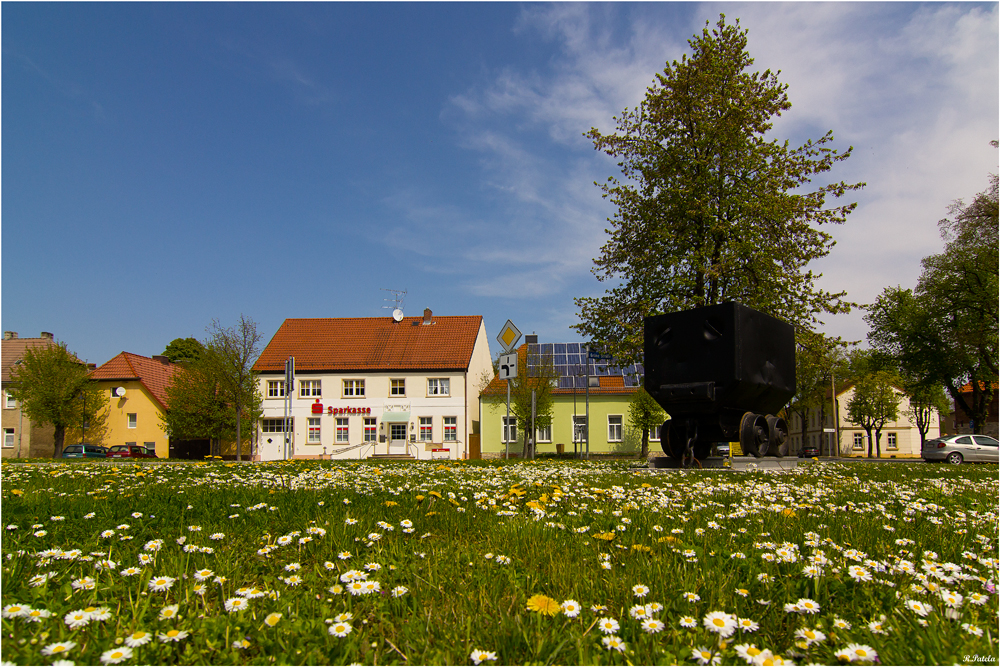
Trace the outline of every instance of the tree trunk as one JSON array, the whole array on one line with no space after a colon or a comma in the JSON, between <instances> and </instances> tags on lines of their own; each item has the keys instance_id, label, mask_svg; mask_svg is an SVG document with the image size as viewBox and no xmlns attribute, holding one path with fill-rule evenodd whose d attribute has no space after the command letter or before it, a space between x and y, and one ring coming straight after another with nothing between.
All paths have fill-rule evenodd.
<instances>
[{"instance_id":1,"label":"tree trunk","mask_svg":"<svg viewBox=\"0 0 1000 667\"><path fill-rule=\"evenodd\" d=\"M640 460L644 460L648 459L649 450L648 447L648 442L649 428L643 428L642 431L641 446L640 457L639 455Z\"/></svg>"},{"instance_id":2,"label":"tree trunk","mask_svg":"<svg viewBox=\"0 0 1000 667\"><path fill-rule=\"evenodd\" d=\"M875 433L876 458L881 458L880 439L881 433L881 429L877 429Z\"/></svg>"},{"instance_id":3,"label":"tree trunk","mask_svg":"<svg viewBox=\"0 0 1000 667\"><path fill-rule=\"evenodd\" d=\"M65 436L65 426L55 426L54 431L54 451L53 458L61 458Z\"/></svg>"},{"instance_id":4,"label":"tree trunk","mask_svg":"<svg viewBox=\"0 0 1000 667\"><path fill-rule=\"evenodd\" d=\"M872 433L870 428L865 428L866 432L868 436L868 458L873 458L873 449L874 441L873 443Z\"/></svg>"},{"instance_id":5,"label":"tree trunk","mask_svg":"<svg viewBox=\"0 0 1000 667\"><path fill-rule=\"evenodd\" d=\"M242 447L241 432L241 406L237 405L236 416L236 460L237 462L241 461L241 451Z\"/></svg>"}]
</instances>

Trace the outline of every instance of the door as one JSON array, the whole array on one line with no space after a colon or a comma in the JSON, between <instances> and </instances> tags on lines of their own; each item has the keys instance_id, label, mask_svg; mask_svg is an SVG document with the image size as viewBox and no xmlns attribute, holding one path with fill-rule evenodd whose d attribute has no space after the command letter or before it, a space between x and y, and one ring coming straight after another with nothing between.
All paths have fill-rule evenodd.
<instances>
[{"instance_id":1,"label":"door","mask_svg":"<svg viewBox=\"0 0 1000 667\"><path fill-rule=\"evenodd\" d=\"M976 442L980 461L997 463L1000 459L1000 442L990 436L976 435L974 438Z\"/></svg>"},{"instance_id":2,"label":"door","mask_svg":"<svg viewBox=\"0 0 1000 667\"><path fill-rule=\"evenodd\" d=\"M965 461L974 462L980 460L978 455L977 446L974 444L971 436L963 436L956 439L953 444L955 450L959 452Z\"/></svg>"},{"instance_id":3,"label":"door","mask_svg":"<svg viewBox=\"0 0 1000 667\"><path fill-rule=\"evenodd\" d=\"M391 423L389 427L390 434L387 451L388 454L405 454L407 450L406 440L407 434L407 423Z\"/></svg>"}]
</instances>

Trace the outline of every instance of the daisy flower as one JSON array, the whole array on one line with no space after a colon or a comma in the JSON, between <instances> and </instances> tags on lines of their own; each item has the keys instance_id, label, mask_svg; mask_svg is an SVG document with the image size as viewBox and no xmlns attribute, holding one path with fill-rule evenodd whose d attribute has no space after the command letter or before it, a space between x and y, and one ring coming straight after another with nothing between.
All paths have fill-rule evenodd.
<instances>
[{"instance_id":1,"label":"daisy flower","mask_svg":"<svg viewBox=\"0 0 1000 667\"><path fill-rule=\"evenodd\" d=\"M213 571L209 569L203 569L195 572L194 575L195 579L200 582L210 578L214 575Z\"/></svg>"},{"instance_id":2,"label":"daisy flower","mask_svg":"<svg viewBox=\"0 0 1000 667\"><path fill-rule=\"evenodd\" d=\"M235 597L226 600L224 604L226 611L231 613L244 610L249 606L249 602L245 598Z\"/></svg>"},{"instance_id":3,"label":"daisy flower","mask_svg":"<svg viewBox=\"0 0 1000 667\"><path fill-rule=\"evenodd\" d=\"M820 643L826 639L826 635L822 631L805 628L801 628L796 631L794 636L799 639L804 640L808 646L809 645Z\"/></svg>"},{"instance_id":4,"label":"daisy flower","mask_svg":"<svg viewBox=\"0 0 1000 667\"><path fill-rule=\"evenodd\" d=\"M701 600L700 596L695 593L691 592L686 592L682 595L687 601L692 603L697 602Z\"/></svg>"},{"instance_id":5,"label":"daisy flower","mask_svg":"<svg viewBox=\"0 0 1000 667\"><path fill-rule=\"evenodd\" d=\"M602 642L607 650L616 650L623 654L626 648L626 643L621 638L616 635L611 635L603 638Z\"/></svg>"},{"instance_id":6,"label":"daisy flower","mask_svg":"<svg viewBox=\"0 0 1000 667\"><path fill-rule=\"evenodd\" d=\"M598 627L601 632L605 634L611 634L619 630L619 623L614 618L604 617L598 621Z\"/></svg>"},{"instance_id":7,"label":"daisy flower","mask_svg":"<svg viewBox=\"0 0 1000 667\"><path fill-rule=\"evenodd\" d=\"M479 649L474 649L471 654L470 657L474 664L478 665L487 660L494 661L498 660L495 652L486 651Z\"/></svg>"},{"instance_id":8,"label":"daisy flower","mask_svg":"<svg viewBox=\"0 0 1000 667\"><path fill-rule=\"evenodd\" d=\"M705 628L712 632L719 634L721 638L726 638L730 636L734 633L737 626L737 621L736 617L721 611L714 611L707 614L703 619L703 624Z\"/></svg>"},{"instance_id":9,"label":"daisy flower","mask_svg":"<svg viewBox=\"0 0 1000 667\"><path fill-rule=\"evenodd\" d=\"M37 609L32 608L24 616L25 620L32 622L38 622L44 619L50 618L53 614L49 611L44 609Z\"/></svg>"},{"instance_id":10,"label":"daisy flower","mask_svg":"<svg viewBox=\"0 0 1000 667\"><path fill-rule=\"evenodd\" d=\"M176 605L170 605L162 608L159 613L158 620L164 620L176 618L178 614L179 605L175 604Z\"/></svg>"},{"instance_id":11,"label":"daisy flower","mask_svg":"<svg viewBox=\"0 0 1000 667\"><path fill-rule=\"evenodd\" d=\"M692 628L696 627L697 623L696 619L694 617L686 616L682 616L679 620L680 626L687 628Z\"/></svg>"},{"instance_id":12,"label":"daisy flower","mask_svg":"<svg viewBox=\"0 0 1000 667\"><path fill-rule=\"evenodd\" d=\"M851 624L847 621L838 617L836 617L833 622L833 627L837 629L848 630L852 628Z\"/></svg>"},{"instance_id":13,"label":"daisy flower","mask_svg":"<svg viewBox=\"0 0 1000 667\"><path fill-rule=\"evenodd\" d=\"M132 657L132 649L127 647L123 647L110 650L103 652L100 659L103 664L117 664Z\"/></svg>"},{"instance_id":14,"label":"daisy flower","mask_svg":"<svg viewBox=\"0 0 1000 667\"><path fill-rule=\"evenodd\" d=\"M152 578L149 583L149 589L155 592L164 592L170 589L173 585L175 581L175 578L164 576Z\"/></svg>"},{"instance_id":15,"label":"daisy flower","mask_svg":"<svg viewBox=\"0 0 1000 667\"><path fill-rule=\"evenodd\" d=\"M344 637L352 631L351 623L346 622L337 622L331 625L328 630L329 634L338 637Z\"/></svg>"},{"instance_id":16,"label":"daisy flower","mask_svg":"<svg viewBox=\"0 0 1000 667\"><path fill-rule=\"evenodd\" d=\"M869 646L861 644L849 644L844 651L848 654L850 662L874 662L878 657L876 651Z\"/></svg>"},{"instance_id":17,"label":"daisy flower","mask_svg":"<svg viewBox=\"0 0 1000 667\"><path fill-rule=\"evenodd\" d=\"M560 606L564 614L568 617L573 618L578 616L581 610L578 602L571 599L563 602Z\"/></svg>"},{"instance_id":18,"label":"daisy flower","mask_svg":"<svg viewBox=\"0 0 1000 667\"><path fill-rule=\"evenodd\" d=\"M647 618L642 621L641 626L644 631L650 634L660 633L665 627L665 623L660 620L651 618Z\"/></svg>"},{"instance_id":19,"label":"daisy flower","mask_svg":"<svg viewBox=\"0 0 1000 667\"><path fill-rule=\"evenodd\" d=\"M646 585L639 584L632 587L633 595L640 598L644 597L648 594L650 590Z\"/></svg>"},{"instance_id":20,"label":"daisy flower","mask_svg":"<svg viewBox=\"0 0 1000 667\"><path fill-rule=\"evenodd\" d=\"M813 600L805 598L801 598L795 603L803 613L813 614L818 613L820 609L820 605Z\"/></svg>"},{"instance_id":21,"label":"daisy flower","mask_svg":"<svg viewBox=\"0 0 1000 667\"><path fill-rule=\"evenodd\" d=\"M742 631L747 632L754 632L758 630L760 625L751 619L743 618L739 618L737 624L738 628Z\"/></svg>"},{"instance_id":22,"label":"daisy flower","mask_svg":"<svg viewBox=\"0 0 1000 667\"><path fill-rule=\"evenodd\" d=\"M274 627L279 622L283 614L275 612L270 614L264 619L264 623L269 627Z\"/></svg>"},{"instance_id":23,"label":"daisy flower","mask_svg":"<svg viewBox=\"0 0 1000 667\"><path fill-rule=\"evenodd\" d=\"M189 635L189 631L172 629L164 633L158 633L158 638L162 643L179 642Z\"/></svg>"},{"instance_id":24,"label":"daisy flower","mask_svg":"<svg viewBox=\"0 0 1000 667\"><path fill-rule=\"evenodd\" d=\"M143 631L137 631L129 635L127 635L124 640L126 645L131 648L136 648L144 645L151 641L153 637L153 634Z\"/></svg>"},{"instance_id":25,"label":"daisy flower","mask_svg":"<svg viewBox=\"0 0 1000 667\"><path fill-rule=\"evenodd\" d=\"M883 627L883 623L885 619L884 615L878 620L872 620L868 625L868 630L874 634L888 634L887 630Z\"/></svg>"},{"instance_id":26,"label":"daisy flower","mask_svg":"<svg viewBox=\"0 0 1000 667\"><path fill-rule=\"evenodd\" d=\"M969 623L963 623L962 628L968 633L973 635L977 637L982 637L983 633L983 630L977 626Z\"/></svg>"},{"instance_id":27,"label":"daisy flower","mask_svg":"<svg viewBox=\"0 0 1000 667\"><path fill-rule=\"evenodd\" d=\"M209 539L219 541L217 540L221 540L225 538L225 533L214 533L210 535Z\"/></svg>"},{"instance_id":28,"label":"daisy flower","mask_svg":"<svg viewBox=\"0 0 1000 667\"><path fill-rule=\"evenodd\" d=\"M353 619L353 614L350 612L344 612L334 617L334 621L340 623L349 621Z\"/></svg>"},{"instance_id":29,"label":"daisy flower","mask_svg":"<svg viewBox=\"0 0 1000 667\"><path fill-rule=\"evenodd\" d=\"M352 556L351 552L347 551L342 551L338 553L338 558L342 560L346 560L351 558Z\"/></svg>"},{"instance_id":30,"label":"daisy flower","mask_svg":"<svg viewBox=\"0 0 1000 667\"><path fill-rule=\"evenodd\" d=\"M721 663L721 656L714 653L705 647L699 647L692 649L692 659L696 660L699 665L717 665Z\"/></svg>"},{"instance_id":31,"label":"daisy flower","mask_svg":"<svg viewBox=\"0 0 1000 667\"><path fill-rule=\"evenodd\" d=\"M747 664L754 664L758 656L762 655L764 652L753 644L741 644L739 645L735 645L733 648L739 657L746 661Z\"/></svg>"},{"instance_id":32,"label":"daisy flower","mask_svg":"<svg viewBox=\"0 0 1000 667\"><path fill-rule=\"evenodd\" d=\"M48 645L42 649L41 653L46 656L60 655L64 654L73 649L77 643L70 641L58 642Z\"/></svg>"},{"instance_id":33,"label":"daisy flower","mask_svg":"<svg viewBox=\"0 0 1000 667\"><path fill-rule=\"evenodd\" d=\"M68 625L70 629L76 629L85 626L91 621L91 617L90 613L83 610L78 610L69 613L64 617L64 621Z\"/></svg>"},{"instance_id":34,"label":"daisy flower","mask_svg":"<svg viewBox=\"0 0 1000 667\"><path fill-rule=\"evenodd\" d=\"M916 600L909 599L904 602L904 604L907 608L922 617L926 617L933 608L929 605Z\"/></svg>"},{"instance_id":35,"label":"daisy flower","mask_svg":"<svg viewBox=\"0 0 1000 667\"><path fill-rule=\"evenodd\" d=\"M400 585L393 588L392 591L392 595L395 599L401 597L409 592L408 588L404 586Z\"/></svg>"},{"instance_id":36,"label":"daisy flower","mask_svg":"<svg viewBox=\"0 0 1000 667\"><path fill-rule=\"evenodd\" d=\"M141 573L141 568L134 567L129 567L124 569L120 571L121 576L125 576L126 577L130 576L134 576Z\"/></svg>"},{"instance_id":37,"label":"daisy flower","mask_svg":"<svg viewBox=\"0 0 1000 667\"><path fill-rule=\"evenodd\" d=\"M3 608L2 613L3 618L14 618L24 616L31 610L29 606L17 604L10 604Z\"/></svg>"},{"instance_id":38,"label":"daisy flower","mask_svg":"<svg viewBox=\"0 0 1000 667\"><path fill-rule=\"evenodd\" d=\"M199 583L194 585L193 590L194 593L200 596L204 596L207 591L207 585Z\"/></svg>"}]
</instances>

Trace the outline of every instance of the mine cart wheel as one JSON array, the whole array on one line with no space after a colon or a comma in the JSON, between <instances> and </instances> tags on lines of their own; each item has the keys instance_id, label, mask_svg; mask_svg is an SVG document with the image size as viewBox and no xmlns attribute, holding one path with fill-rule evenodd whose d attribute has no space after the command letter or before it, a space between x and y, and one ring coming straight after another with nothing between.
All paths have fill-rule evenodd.
<instances>
[{"instance_id":1,"label":"mine cart wheel","mask_svg":"<svg viewBox=\"0 0 1000 667\"><path fill-rule=\"evenodd\" d=\"M768 437L768 451L774 456L779 458L788 453L787 433L788 429L785 420L779 417L772 415L767 415L766 418Z\"/></svg>"},{"instance_id":2,"label":"mine cart wheel","mask_svg":"<svg viewBox=\"0 0 1000 667\"><path fill-rule=\"evenodd\" d=\"M681 461L684 451L683 433L679 433L677 426L673 420L667 420L662 425L660 431L660 445L665 455L670 458Z\"/></svg>"},{"instance_id":3,"label":"mine cart wheel","mask_svg":"<svg viewBox=\"0 0 1000 667\"><path fill-rule=\"evenodd\" d=\"M739 434L739 438L742 451L753 455L758 458L765 456L768 452L769 444L767 422L763 416L748 411L742 417Z\"/></svg>"}]
</instances>

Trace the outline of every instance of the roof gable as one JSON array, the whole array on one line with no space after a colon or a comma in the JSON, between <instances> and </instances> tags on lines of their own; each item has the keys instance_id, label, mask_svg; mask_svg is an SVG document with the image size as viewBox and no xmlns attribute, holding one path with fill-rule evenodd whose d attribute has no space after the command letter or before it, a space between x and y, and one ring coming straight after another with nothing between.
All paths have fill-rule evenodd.
<instances>
[{"instance_id":1,"label":"roof gable","mask_svg":"<svg viewBox=\"0 0 1000 667\"><path fill-rule=\"evenodd\" d=\"M286 319L264 350L254 367L257 372L283 372L286 358L294 355L296 372L342 371L445 370L467 370L482 322L482 316L445 316L433 318L432 323L424 325L420 317L403 318L399 323L387 317L375 318L318 318Z\"/></svg>"},{"instance_id":2,"label":"roof gable","mask_svg":"<svg viewBox=\"0 0 1000 667\"><path fill-rule=\"evenodd\" d=\"M179 371L179 366L169 362L165 362L131 353L123 352L91 372L91 377L95 380L138 380L154 398L165 408L167 401L166 391L175 373Z\"/></svg>"},{"instance_id":3,"label":"roof gable","mask_svg":"<svg viewBox=\"0 0 1000 667\"><path fill-rule=\"evenodd\" d=\"M59 344L50 338L40 337L38 338L15 338L3 341L0 347L0 357L2 357L2 381L7 382L11 380L10 372L14 364L18 359L22 359L28 347L33 349L55 346ZM81 363L76 356L70 353L70 357Z\"/></svg>"}]
</instances>

